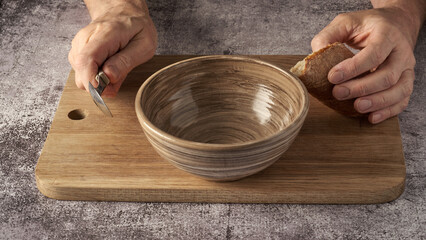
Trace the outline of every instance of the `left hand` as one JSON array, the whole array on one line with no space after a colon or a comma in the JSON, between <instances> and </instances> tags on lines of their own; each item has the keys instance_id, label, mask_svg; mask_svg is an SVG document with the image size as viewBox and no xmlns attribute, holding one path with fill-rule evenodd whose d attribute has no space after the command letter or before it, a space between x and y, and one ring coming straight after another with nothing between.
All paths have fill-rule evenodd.
<instances>
[{"instance_id":1,"label":"left hand","mask_svg":"<svg viewBox=\"0 0 426 240\"><path fill-rule=\"evenodd\" d=\"M354 108L361 113L369 113L369 121L374 124L381 122L402 112L407 106L413 89L415 60L413 52L418 33L420 27L412 23L409 13L397 7L388 7L343 14L339 15L312 40L312 50L316 51L333 42L343 42L361 51L351 58L341 62L330 70L328 78L331 83L336 84L333 90L333 95L336 99L341 100L356 98ZM359 76L367 72L371 73Z\"/></svg>"}]
</instances>

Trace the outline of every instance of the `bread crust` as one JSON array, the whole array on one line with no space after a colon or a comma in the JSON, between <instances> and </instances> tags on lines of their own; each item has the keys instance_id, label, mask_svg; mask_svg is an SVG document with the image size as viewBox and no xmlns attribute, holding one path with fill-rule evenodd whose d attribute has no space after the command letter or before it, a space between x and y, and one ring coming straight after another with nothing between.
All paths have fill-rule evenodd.
<instances>
[{"instance_id":1,"label":"bread crust","mask_svg":"<svg viewBox=\"0 0 426 240\"><path fill-rule=\"evenodd\" d=\"M304 59L305 63L303 71L297 70L293 67L290 71L297 75L304 84L310 94L327 106L344 115L352 117L360 117L365 115L358 112L354 109L354 99L340 101L334 98L332 91L334 85L328 81L328 74L331 68L346 59L353 57L354 55L344 44L337 42L332 44L311 54Z\"/></svg>"}]
</instances>

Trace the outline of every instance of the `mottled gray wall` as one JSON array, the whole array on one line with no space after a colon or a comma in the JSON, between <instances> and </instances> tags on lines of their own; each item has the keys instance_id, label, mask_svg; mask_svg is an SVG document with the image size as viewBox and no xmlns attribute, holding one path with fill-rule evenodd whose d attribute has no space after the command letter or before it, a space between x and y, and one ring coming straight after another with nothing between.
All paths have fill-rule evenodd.
<instances>
[{"instance_id":1,"label":"mottled gray wall","mask_svg":"<svg viewBox=\"0 0 426 240\"><path fill-rule=\"evenodd\" d=\"M330 22L337 14L346 11L355 11L370 8L371 4L367 1L329 1L329 4L319 1L269 1L265 0L259 1L253 1L241 0L237 1L205 0L185 1L172 0L168 1L148 1L151 15L158 29L159 35L159 41L158 54L306 54L310 53L310 42L314 35Z\"/></svg>"}]
</instances>

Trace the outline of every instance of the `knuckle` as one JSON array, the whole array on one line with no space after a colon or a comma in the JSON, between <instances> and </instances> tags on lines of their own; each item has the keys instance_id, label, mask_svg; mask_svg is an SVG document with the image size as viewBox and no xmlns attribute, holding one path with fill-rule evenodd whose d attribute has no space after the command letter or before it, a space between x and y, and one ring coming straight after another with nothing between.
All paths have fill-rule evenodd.
<instances>
[{"instance_id":1,"label":"knuckle","mask_svg":"<svg viewBox=\"0 0 426 240\"><path fill-rule=\"evenodd\" d=\"M409 97L412 94L413 90L413 85L412 81L408 81L408 82L404 84L402 89L403 93L404 98L405 97Z\"/></svg>"},{"instance_id":2,"label":"knuckle","mask_svg":"<svg viewBox=\"0 0 426 240\"><path fill-rule=\"evenodd\" d=\"M350 74L350 76L354 77L360 74L361 74L359 67L358 60L356 58L352 58L352 60L348 62L348 71Z\"/></svg>"},{"instance_id":3,"label":"knuckle","mask_svg":"<svg viewBox=\"0 0 426 240\"><path fill-rule=\"evenodd\" d=\"M386 106L386 105L388 101L388 99L382 94L378 99L376 104L377 104L379 108L382 107Z\"/></svg>"},{"instance_id":4,"label":"knuckle","mask_svg":"<svg viewBox=\"0 0 426 240\"><path fill-rule=\"evenodd\" d=\"M76 69L80 69L85 67L87 65L88 61L88 57L86 55L80 54L76 54L73 59L73 64Z\"/></svg>"},{"instance_id":5,"label":"knuckle","mask_svg":"<svg viewBox=\"0 0 426 240\"><path fill-rule=\"evenodd\" d=\"M115 20L109 21L100 20L96 20L96 21L92 23L91 29L91 33L88 39L92 39L94 36L98 36L99 33L115 33L122 28L119 23Z\"/></svg>"},{"instance_id":6,"label":"knuckle","mask_svg":"<svg viewBox=\"0 0 426 240\"><path fill-rule=\"evenodd\" d=\"M383 84L385 85L383 86L386 90L387 89L393 86L397 83L398 79L395 72L392 70L389 71L385 73Z\"/></svg>"},{"instance_id":7,"label":"knuckle","mask_svg":"<svg viewBox=\"0 0 426 240\"><path fill-rule=\"evenodd\" d=\"M355 92L356 96L364 96L369 94L369 90L366 84L361 84L359 85L355 88Z\"/></svg>"},{"instance_id":8,"label":"knuckle","mask_svg":"<svg viewBox=\"0 0 426 240\"><path fill-rule=\"evenodd\" d=\"M374 48L374 50L372 52L371 57L371 61L374 66L378 66L384 61L386 56L385 56L383 52L378 50L380 48Z\"/></svg>"},{"instance_id":9,"label":"knuckle","mask_svg":"<svg viewBox=\"0 0 426 240\"><path fill-rule=\"evenodd\" d=\"M321 42L323 39L323 35L320 33L319 33L315 35L311 41L311 45L317 43L317 42Z\"/></svg>"},{"instance_id":10,"label":"knuckle","mask_svg":"<svg viewBox=\"0 0 426 240\"><path fill-rule=\"evenodd\" d=\"M109 32L113 30L115 27L116 26L115 21L97 21L95 27L95 31L99 31L101 30L105 32Z\"/></svg>"},{"instance_id":11,"label":"knuckle","mask_svg":"<svg viewBox=\"0 0 426 240\"><path fill-rule=\"evenodd\" d=\"M76 86L80 89L84 90L85 89L84 84L80 81L76 81Z\"/></svg>"},{"instance_id":12,"label":"knuckle","mask_svg":"<svg viewBox=\"0 0 426 240\"><path fill-rule=\"evenodd\" d=\"M391 107L387 107L389 108L386 108L384 112L386 113L384 114L386 119L391 117L395 115L394 112Z\"/></svg>"},{"instance_id":13,"label":"knuckle","mask_svg":"<svg viewBox=\"0 0 426 240\"><path fill-rule=\"evenodd\" d=\"M82 34L81 35L82 30L78 32L75 36L71 42L72 49L73 48L75 48L77 46L78 40Z\"/></svg>"},{"instance_id":14,"label":"knuckle","mask_svg":"<svg viewBox=\"0 0 426 240\"><path fill-rule=\"evenodd\" d=\"M88 26L86 26L86 27L82 29L78 32L77 33L71 42L72 47L76 47L79 43L80 41L78 40L83 39L84 39L87 34L88 36L89 29L88 31Z\"/></svg>"},{"instance_id":15,"label":"knuckle","mask_svg":"<svg viewBox=\"0 0 426 240\"><path fill-rule=\"evenodd\" d=\"M394 28L388 25L384 25L381 31L382 35L382 41L386 41L389 44L393 46L394 46L401 40L399 40L400 38L398 33L395 33Z\"/></svg>"},{"instance_id":16,"label":"knuckle","mask_svg":"<svg viewBox=\"0 0 426 240\"><path fill-rule=\"evenodd\" d=\"M409 98L407 98L402 102L401 109L401 113L403 111L408 107L409 103Z\"/></svg>"},{"instance_id":17,"label":"knuckle","mask_svg":"<svg viewBox=\"0 0 426 240\"><path fill-rule=\"evenodd\" d=\"M412 82L414 82L415 76L414 68L410 68L412 69L407 69L406 71L408 75L408 79Z\"/></svg>"},{"instance_id":18,"label":"knuckle","mask_svg":"<svg viewBox=\"0 0 426 240\"><path fill-rule=\"evenodd\" d=\"M131 61L131 60L127 55L121 54L118 56L118 60L123 67L127 70L131 69L132 68Z\"/></svg>"},{"instance_id":19,"label":"knuckle","mask_svg":"<svg viewBox=\"0 0 426 240\"><path fill-rule=\"evenodd\" d=\"M339 14L335 17L333 21L334 21L338 22L347 20L347 19L350 15L347 13L343 13Z\"/></svg>"},{"instance_id":20,"label":"knuckle","mask_svg":"<svg viewBox=\"0 0 426 240\"><path fill-rule=\"evenodd\" d=\"M109 32L115 32L118 30L129 29L132 25L132 18L127 16L120 16L116 18L117 19L102 22L100 23L99 28Z\"/></svg>"},{"instance_id":21,"label":"knuckle","mask_svg":"<svg viewBox=\"0 0 426 240\"><path fill-rule=\"evenodd\" d=\"M126 27L126 23L121 21L115 21L111 22L107 22L105 23L105 27L108 32L113 32L117 30L118 29L122 29Z\"/></svg>"}]
</instances>

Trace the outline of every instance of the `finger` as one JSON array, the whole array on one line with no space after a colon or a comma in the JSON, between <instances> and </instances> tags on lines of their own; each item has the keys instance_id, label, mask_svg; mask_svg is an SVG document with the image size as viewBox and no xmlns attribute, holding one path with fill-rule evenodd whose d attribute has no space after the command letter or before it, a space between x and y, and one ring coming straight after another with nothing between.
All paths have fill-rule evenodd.
<instances>
[{"instance_id":1,"label":"finger","mask_svg":"<svg viewBox=\"0 0 426 240\"><path fill-rule=\"evenodd\" d=\"M368 71L377 67L384 62L391 52L395 45L387 38L382 38L371 42L363 49L359 52L353 57L345 60L333 67L328 74L328 78L330 82L334 84L338 84L351 79Z\"/></svg>"},{"instance_id":2,"label":"finger","mask_svg":"<svg viewBox=\"0 0 426 240\"><path fill-rule=\"evenodd\" d=\"M317 34L311 41L311 45L313 52L317 51L335 42L346 42L352 34L352 29L349 27L348 29L348 23L351 23L352 21L349 16L345 14L341 14L336 17L332 22Z\"/></svg>"},{"instance_id":3,"label":"finger","mask_svg":"<svg viewBox=\"0 0 426 240\"><path fill-rule=\"evenodd\" d=\"M71 43L72 49L76 52L80 52L81 50L90 39L91 36L96 32L96 28L95 25L91 24L89 24L78 32L73 39Z\"/></svg>"},{"instance_id":4,"label":"finger","mask_svg":"<svg viewBox=\"0 0 426 240\"><path fill-rule=\"evenodd\" d=\"M380 111L384 109L390 109L390 107L397 105L405 100L410 97L413 90L413 84L415 76L413 69L408 70L404 71L396 85L384 91L380 92L364 97L359 98L354 102L354 106L357 111L361 113ZM382 114L384 118L387 116L389 117L397 114L400 112L395 112L396 108L391 108L393 114L386 113L386 115Z\"/></svg>"},{"instance_id":5,"label":"finger","mask_svg":"<svg viewBox=\"0 0 426 240\"><path fill-rule=\"evenodd\" d=\"M73 49L71 49L68 55L68 60L72 67L73 67L74 73L74 80L75 78L75 73L76 75L75 68L72 66L74 65L73 62L74 56L73 58L74 53ZM77 81L75 79L75 83L78 88L84 90L85 88L83 84L81 83L83 82Z\"/></svg>"},{"instance_id":6,"label":"finger","mask_svg":"<svg viewBox=\"0 0 426 240\"><path fill-rule=\"evenodd\" d=\"M111 57L104 63L103 70L111 80L111 84L105 89L104 94L107 97L114 97L117 93L128 73L135 67L147 61L152 58L155 52L156 47L156 43L152 36L142 33L136 36L126 47Z\"/></svg>"},{"instance_id":7,"label":"finger","mask_svg":"<svg viewBox=\"0 0 426 240\"><path fill-rule=\"evenodd\" d=\"M371 123L376 124L381 122L387 119L397 115L403 111L404 110L405 110L409 103L409 97L407 97L407 98L400 102L384 109L379 110L370 114L368 118L368 119Z\"/></svg>"},{"instance_id":8,"label":"finger","mask_svg":"<svg viewBox=\"0 0 426 240\"><path fill-rule=\"evenodd\" d=\"M121 34L122 30L118 30L113 34L112 28L106 29L105 31L95 30L99 29L93 26L89 26L81 31L81 34L77 34L76 38L73 42L73 47L71 51L72 55L71 60L71 64L76 72L75 79L77 86L83 85L88 92L88 87L89 81L95 88L99 84L96 82L95 77L100 67L107 58L119 50L121 46L127 44L126 38Z\"/></svg>"},{"instance_id":9,"label":"finger","mask_svg":"<svg viewBox=\"0 0 426 240\"><path fill-rule=\"evenodd\" d=\"M87 48L83 48L82 53L77 53L73 52L71 64L75 72L75 79L77 86L82 87L88 91L88 83L90 82L95 88L99 84L96 82L95 77L98 71L100 65L102 64L103 60L107 56L103 56L102 51L95 46L91 46L92 49L84 50ZM89 47L90 49L90 44Z\"/></svg>"},{"instance_id":10,"label":"finger","mask_svg":"<svg viewBox=\"0 0 426 240\"><path fill-rule=\"evenodd\" d=\"M402 73L407 66L408 60L403 56L408 54L400 52L392 52L389 56L387 60L375 71L364 76L358 79L353 79L350 81L344 82L335 86L333 89L333 95L336 99L341 100L351 99L368 95L385 90L390 88L396 84L400 78ZM414 65L408 64L410 68Z\"/></svg>"},{"instance_id":11,"label":"finger","mask_svg":"<svg viewBox=\"0 0 426 240\"><path fill-rule=\"evenodd\" d=\"M75 71L75 80L76 84L79 88L88 90L88 86L89 80L95 88L98 84L95 79L99 67L102 63L105 57L102 50L106 45L101 43L99 47L99 41L94 41L90 42L91 35L88 33L94 33L90 30L91 26L88 26L77 34L72 43L72 48L69 55L69 60L72 66Z\"/></svg>"}]
</instances>

